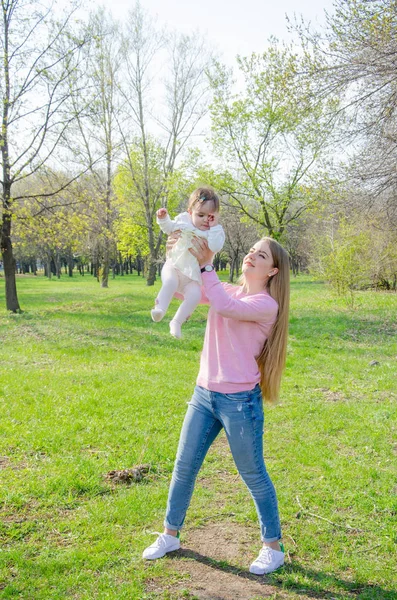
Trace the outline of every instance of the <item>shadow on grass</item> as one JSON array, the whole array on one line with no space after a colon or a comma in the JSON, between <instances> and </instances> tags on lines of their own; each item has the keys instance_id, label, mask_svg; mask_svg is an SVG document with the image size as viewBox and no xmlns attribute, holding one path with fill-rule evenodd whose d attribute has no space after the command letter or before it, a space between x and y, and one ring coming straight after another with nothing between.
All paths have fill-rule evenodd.
<instances>
[{"instance_id":1,"label":"shadow on grass","mask_svg":"<svg viewBox=\"0 0 397 600\"><path fill-rule=\"evenodd\" d=\"M261 585L278 587L284 591L288 591L314 598L331 600L347 600L347 598L386 600L396 600L396 592L386 590L377 585L351 582L339 578L333 575L307 568L295 563L286 564L283 568L271 575L259 577L230 564L225 561L219 561L188 549L182 549L167 556L174 560L182 557L194 560L215 570L234 575L243 579L249 580ZM305 581L294 582L287 579L295 575L305 578ZM279 578L282 573L283 579Z\"/></svg>"}]
</instances>

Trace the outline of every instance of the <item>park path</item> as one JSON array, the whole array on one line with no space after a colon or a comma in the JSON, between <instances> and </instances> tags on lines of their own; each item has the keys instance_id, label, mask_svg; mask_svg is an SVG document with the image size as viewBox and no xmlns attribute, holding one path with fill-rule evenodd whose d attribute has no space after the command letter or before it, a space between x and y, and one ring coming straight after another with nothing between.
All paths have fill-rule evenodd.
<instances>
[{"instance_id":1,"label":"park path","mask_svg":"<svg viewBox=\"0 0 397 600\"><path fill-rule=\"evenodd\" d=\"M233 523L222 522L184 531L183 549L168 555L164 560L166 569L170 573L170 577L148 578L146 589L160 599L165 598L175 600L334 600L352 600L357 596L345 590L336 592L321 585L317 579L293 590L288 590L282 587L282 577L278 579L276 573L269 577L260 577L250 574L247 568L242 569L240 565L247 565L253 557L245 550L257 534L256 529L251 531L247 540L247 527ZM286 569L292 563L287 554ZM176 572L181 575L181 578L173 576ZM243 533L245 541L240 540Z\"/></svg>"}]
</instances>

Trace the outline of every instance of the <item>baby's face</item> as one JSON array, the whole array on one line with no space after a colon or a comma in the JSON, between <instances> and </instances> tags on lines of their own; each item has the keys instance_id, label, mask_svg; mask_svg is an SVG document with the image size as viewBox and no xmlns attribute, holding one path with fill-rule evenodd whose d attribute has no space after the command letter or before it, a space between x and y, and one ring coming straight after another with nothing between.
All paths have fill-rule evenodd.
<instances>
[{"instance_id":1,"label":"baby's face","mask_svg":"<svg viewBox=\"0 0 397 600\"><path fill-rule=\"evenodd\" d=\"M214 203L210 201L200 203L196 203L193 207L189 212L191 216L193 225L198 229L202 231L206 231L210 229L210 223L213 219L213 215L215 214L215 208Z\"/></svg>"}]
</instances>

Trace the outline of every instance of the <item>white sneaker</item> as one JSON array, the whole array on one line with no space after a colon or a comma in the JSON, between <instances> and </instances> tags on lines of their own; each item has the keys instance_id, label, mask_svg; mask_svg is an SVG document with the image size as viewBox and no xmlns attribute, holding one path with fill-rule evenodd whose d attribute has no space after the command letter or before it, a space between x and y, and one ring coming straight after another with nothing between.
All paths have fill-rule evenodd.
<instances>
[{"instance_id":1,"label":"white sneaker","mask_svg":"<svg viewBox=\"0 0 397 600\"><path fill-rule=\"evenodd\" d=\"M180 549L180 540L179 538L165 533L161 534L158 532L154 532L158 537L154 543L150 546L144 550L142 557L147 560L154 560L163 557L166 553Z\"/></svg>"},{"instance_id":2,"label":"white sneaker","mask_svg":"<svg viewBox=\"0 0 397 600\"><path fill-rule=\"evenodd\" d=\"M258 557L251 565L249 571L254 574L259 575L268 574L274 571L280 567L284 564L284 552L275 550L265 545L261 550Z\"/></svg>"}]
</instances>

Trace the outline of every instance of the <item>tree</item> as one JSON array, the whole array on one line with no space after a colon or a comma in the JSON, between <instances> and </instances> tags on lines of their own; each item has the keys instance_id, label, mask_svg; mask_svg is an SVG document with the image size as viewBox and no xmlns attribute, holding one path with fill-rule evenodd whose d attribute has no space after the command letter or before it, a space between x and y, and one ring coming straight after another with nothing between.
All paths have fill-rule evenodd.
<instances>
[{"instance_id":1,"label":"tree","mask_svg":"<svg viewBox=\"0 0 397 600\"><path fill-rule=\"evenodd\" d=\"M299 33L307 61L307 71L316 82L319 96L325 98L336 93L341 99L339 110L345 116L344 144L350 144L356 158L349 166L349 179L355 178L357 183L372 194L372 205L381 196L388 219L393 217L397 223L397 208L395 200L395 191L397 183L397 172L395 166L397 162L397 43L397 4L395 0L334 0L334 12L326 15L325 31L318 32L303 22L295 22L292 26Z\"/></svg>"},{"instance_id":2,"label":"tree","mask_svg":"<svg viewBox=\"0 0 397 600\"><path fill-rule=\"evenodd\" d=\"M72 2L67 12L58 20L53 15L52 5L26 0L1 0L2 15L0 85L2 97L2 126L0 135L2 204L0 243L5 274L6 292L6 308L14 313L20 310L17 294L15 272L15 261L12 248L11 233L14 206L17 201L30 198L28 193L25 197L13 195L12 190L15 185L33 175L56 158L56 152L60 147L64 136L74 117L64 109L69 90L65 83L70 73L76 68L81 58L81 50L87 40L87 32L79 30L72 22L76 7ZM63 147L62 152L65 157L67 150ZM50 194L60 191L61 187Z\"/></svg>"},{"instance_id":3,"label":"tree","mask_svg":"<svg viewBox=\"0 0 397 600\"><path fill-rule=\"evenodd\" d=\"M52 190L62 182L68 183L68 174L59 172L54 182L54 173L46 174L37 173L28 180L17 185L17 193L23 195L29 192L35 196L27 201L19 203L14 212L14 231L13 236L14 244L17 254L30 256L41 259L45 266L46 275L50 278L52 273L51 265L54 265L54 271L59 279L61 271L61 260L66 260L69 270L69 276L72 276L74 264L74 255L81 246L88 228L88 219L85 213L87 191L80 180L66 186L64 190L55 195L51 194Z\"/></svg>"},{"instance_id":4,"label":"tree","mask_svg":"<svg viewBox=\"0 0 397 600\"><path fill-rule=\"evenodd\" d=\"M125 56L126 74L122 88L123 94L132 122L132 127L126 129L134 135L123 135L127 158L121 168L129 173L131 194L130 199L138 208L132 212L139 213L146 231L149 251L147 285L154 284L162 241L162 233L155 224L156 211L161 206L169 206L174 171L200 121L208 109L208 83L205 70L209 67L211 56L207 46L199 36L167 35L157 30L138 2L128 19L125 40ZM165 75L157 78L156 97L163 99L164 113L155 116L150 108L151 98L150 90L155 60L162 59Z\"/></svg>"},{"instance_id":5,"label":"tree","mask_svg":"<svg viewBox=\"0 0 397 600\"><path fill-rule=\"evenodd\" d=\"M97 12L92 14L90 19L91 43L86 45L84 50L85 60L84 67L71 73L69 83L71 91L70 97L71 109L76 115L75 127L69 133L74 150L75 158L84 164L91 174L90 183L90 227L96 238L96 252L102 288L108 287L111 254L116 252L116 243L114 225L117 215L113 188L114 166L119 156L121 147L121 135L120 130L123 126L122 100L119 92L122 62L121 47L122 43L118 24L101 8ZM78 109L85 105L84 112ZM80 83L84 79L84 88Z\"/></svg>"},{"instance_id":6,"label":"tree","mask_svg":"<svg viewBox=\"0 0 397 600\"><path fill-rule=\"evenodd\" d=\"M311 182L326 150L333 124L327 113L334 100L321 101L317 99L310 78L301 75L303 59L289 47L282 47L273 39L271 45L263 54L253 54L249 57L237 59L239 69L244 79L244 90L236 93L231 71L217 63L216 75L211 78L214 100L211 107L213 144L217 154L228 167L214 185L229 197L233 205L273 237L280 239L288 223L298 219L307 208L318 200Z\"/></svg>"},{"instance_id":7,"label":"tree","mask_svg":"<svg viewBox=\"0 0 397 600\"><path fill-rule=\"evenodd\" d=\"M229 259L230 268L229 281L233 282L235 277L239 277L239 270L242 258L246 255L257 240L259 235L258 229L248 218L242 219L238 210L228 208L228 210L222 212L221 220L225 233L225 240L224 253L226 252Z\"/></svg>"}]
</instances>

